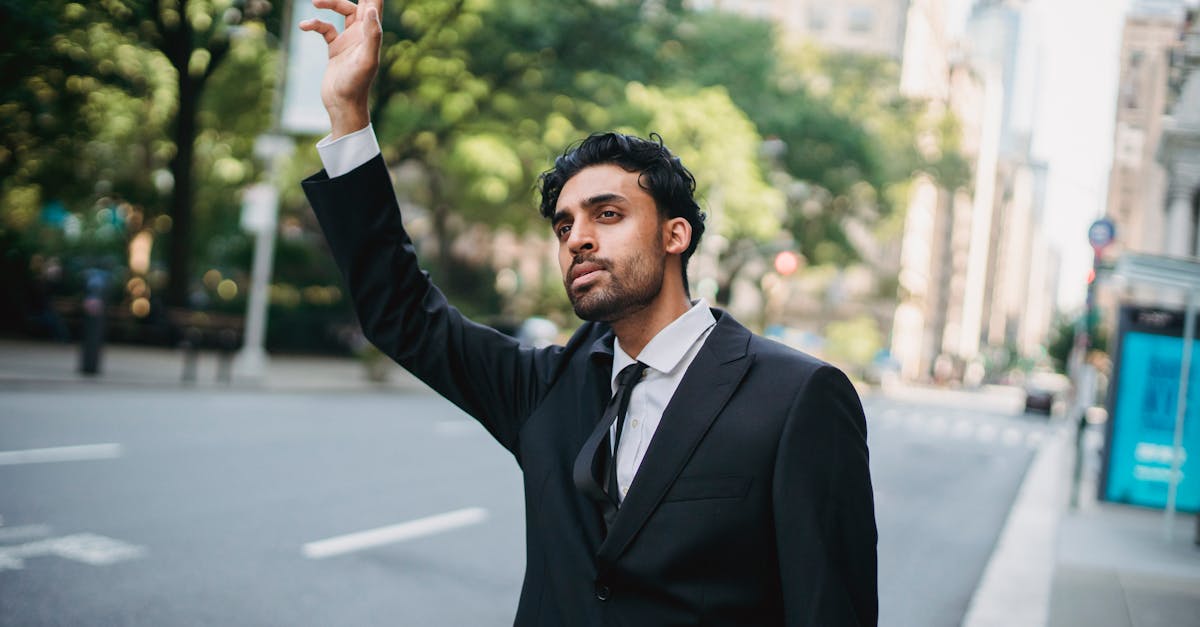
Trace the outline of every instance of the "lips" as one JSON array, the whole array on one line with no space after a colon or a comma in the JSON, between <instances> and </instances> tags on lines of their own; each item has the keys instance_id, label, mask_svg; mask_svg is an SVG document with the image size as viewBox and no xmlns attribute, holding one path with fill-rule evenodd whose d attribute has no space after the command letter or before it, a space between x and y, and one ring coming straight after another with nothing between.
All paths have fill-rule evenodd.
<instances>
[{"instance_id":1,"label":"lips","mask_svg":"<svg viewBox=\"0 0 1200 627\"><path fill-rule=\"evenodd\" d=\"M598 263L590 261L574 264L568 274L570 286L575 287L579 287L584 284L595 278L595 274L600 271L604 270L604 266Z\"/></svg>"}]
</instances>

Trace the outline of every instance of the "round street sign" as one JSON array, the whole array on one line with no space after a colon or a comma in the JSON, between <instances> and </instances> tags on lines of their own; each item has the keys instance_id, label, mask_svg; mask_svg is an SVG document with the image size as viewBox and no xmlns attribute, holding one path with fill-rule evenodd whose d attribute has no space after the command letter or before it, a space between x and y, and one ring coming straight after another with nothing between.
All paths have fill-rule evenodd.
<instances>
[{"instance_id":1,"label":"round street sign","mask_svg":"<svg viewBox=\"0 0 1200 627\"><path fill-rule=\"evenodd\" d=\"M1106 218L1102 218L1092 223L1088 231L1088 238L1092 247L1098 249L1102 249L1111 244L1115 236L1115 226L1113 222Z\"/></svg>"}]
</instances>

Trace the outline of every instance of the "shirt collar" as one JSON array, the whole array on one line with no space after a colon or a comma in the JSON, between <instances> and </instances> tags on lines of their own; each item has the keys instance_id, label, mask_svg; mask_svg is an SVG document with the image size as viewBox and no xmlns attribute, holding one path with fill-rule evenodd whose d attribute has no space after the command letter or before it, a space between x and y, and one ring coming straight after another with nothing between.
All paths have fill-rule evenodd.
<instances>
[{"instance_id":1,"label":"shirt collar","mask_svg":"<svg viewBox=\"0 0 1200 627\"><path fill-rule=\"evenodd\" d=\"M667 374L675 370L686 354L716 321L704 299L698 299L690 309L656 334L645 346L636 360L625 353L617 338L614 342L614 354L611 381L615 386L616 377L622 369L636 361L640 361L659 373Z\"/></svg>"}]
</instances>

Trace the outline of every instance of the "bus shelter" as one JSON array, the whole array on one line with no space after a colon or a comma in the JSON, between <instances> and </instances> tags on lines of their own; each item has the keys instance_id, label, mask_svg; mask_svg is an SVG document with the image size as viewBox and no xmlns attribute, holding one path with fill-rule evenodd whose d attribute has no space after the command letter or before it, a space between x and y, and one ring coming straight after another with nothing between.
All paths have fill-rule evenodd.
<instances>
[{"instance_id":1,"label":"bus shelter","mask_svg":"<svg viewBox=\"0 0 1200 627\"><path fill-rule=\"evenodd\" d=\"M1164 509L1164 534L1171 539L1177 510L1200 511L1200 403L1195 402L1200 393L1200 369L1193 368L1196 339L1196 319L1200 290L1200 260L1128 253L1118 259L1114 274L1131 284L1150 285L1176 290L1186 296L1183 314L1162 309L1123 307L1115 358L1115 370L1109 397L1109 424L1100 497L1106 500ZM1189 450L1193 459L1188 464Z\"/></svg>"}]
</instances>

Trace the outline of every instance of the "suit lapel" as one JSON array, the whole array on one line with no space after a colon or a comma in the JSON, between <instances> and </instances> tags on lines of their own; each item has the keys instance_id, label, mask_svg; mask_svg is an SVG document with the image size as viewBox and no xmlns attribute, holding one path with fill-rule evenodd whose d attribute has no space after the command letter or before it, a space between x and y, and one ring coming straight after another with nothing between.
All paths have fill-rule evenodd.
<instances>
[{"instance_id":1,"label":"suit lapel","mask_svg":"<svg viewBox=\"0 0 1200 627\"><path fill-rule=\"evenodd\" d=\"M603 569L615 562L661 501L704 436L739 384L754 359L746 352L751 333L726 314L713 310L718 318L717 324L692 363L664 412L662 419L606 539L600 546L597 556L599 568Z\"/></svg>"}]
</instances>

